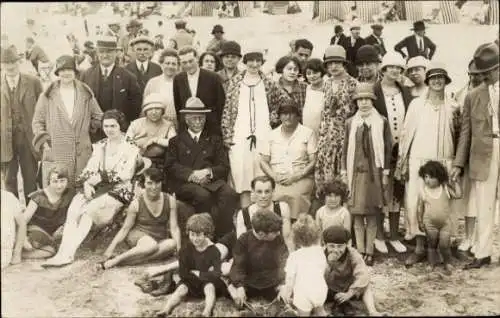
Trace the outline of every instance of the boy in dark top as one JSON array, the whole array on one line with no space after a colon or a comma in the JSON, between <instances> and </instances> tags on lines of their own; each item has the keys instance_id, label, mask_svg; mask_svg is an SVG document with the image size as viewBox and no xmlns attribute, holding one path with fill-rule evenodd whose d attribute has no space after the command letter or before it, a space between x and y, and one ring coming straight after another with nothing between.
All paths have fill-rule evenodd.
<instances>
[{"instance_id":1,"label":"boy in dark top","mask_svg":"<svg viewBox=\"0 0 500 318\"><path fill-rule=\"evenodd\" d=\"M238 307L242 307L246 302L247 297L263 296L270 301L277 297L283 299L284 291L283 286L285 278L284 268L288 254L288 249L281 234L282 224L282 220L276 213L266 210L259 210L253 216L251 220L253 229L246 232L239 237L233 250L233 262L230 273L230 283L228 291Z\"/></svg>"},{"instance_id":2,"label":"boy in dark top","mask_svg":"<svg viewBox=\"0 0 500 318\"><path fill-rule=\"evenodd\" d=\"M191 216L188 220L186 228L189 236L189 242L181 248L179 255L179 275L181 280L178 285L175 291L169 298L163 310L159 312L159 316L169 315L174 308L188 295L195 297L200 297L205 296L205 306L202 316L207 317L211 316L214 307L217 294L223 294L225 290L225 285L220 278L221 274L221 258L220 253L211 240L214 232L214 225L211 216L207 213L202 213Z\"/></svg>"}]
</instances>

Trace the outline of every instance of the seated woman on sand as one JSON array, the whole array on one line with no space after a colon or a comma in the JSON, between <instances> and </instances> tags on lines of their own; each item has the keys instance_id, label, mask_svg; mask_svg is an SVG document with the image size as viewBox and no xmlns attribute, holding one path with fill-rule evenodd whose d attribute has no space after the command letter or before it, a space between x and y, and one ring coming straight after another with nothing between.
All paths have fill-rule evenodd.
<instances>
[{"instance_id":1,"label":"seated woman on sand","mask_svg":"<svg viewBox=\"0 0 500 318\"><path fill-rule=\"evenodd\" d=\"M48 258L55 254L55 240L62 235L62 227L66 219L68 208L72 200L76 193L74 189L68 187L69 181L69 173L67 167L55 165L50 169L47 176L49 185L44 188L34 192L29 195L30 200L24 214L25 219L28 226L27 233L27 239L24 244L23 258L30 259Z\"/></svg>"},{"instance_id":2,"label":"seated woman on sand","mask_svg":"<svg viewBox=\"0 0 500 318\"><path fill-rule=\"evenodd\" d=\"M135 198L127 209L127 216L121 229L116 235L111 243L104 253L106 261L99 263L102 269L108 269L115 266L125 264L129 265L162 259L173 252L180 250L181 239L181 235L177 219L177 208L175 196L161 192L163 176L162 171L156 168L148 168L141 177L140 184L145 189L144 193ZM117 245L122 242L126 238L131 249L114 257L113 253Z\"/></svg>"}]
</instances>

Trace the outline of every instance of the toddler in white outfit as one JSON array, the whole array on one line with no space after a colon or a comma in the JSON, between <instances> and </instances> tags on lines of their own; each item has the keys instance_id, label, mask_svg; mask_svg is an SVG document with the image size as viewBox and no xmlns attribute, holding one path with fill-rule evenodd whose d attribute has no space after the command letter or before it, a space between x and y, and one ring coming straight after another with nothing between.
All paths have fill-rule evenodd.
<instances>
[{"instance_id":1,"label":"toddler in white outfit","mask_svg":"<svg viewBox=\"0 0 500 318\"><path fill-rule=\"evenodd\" d=\"M295 223L292 228L294 243L297 249L289 255L285 269L286 275L286 282L285 286L287 293L287 302L291 300L293 305L297 308L299 316L327 316L323 306L327 296L328 288L324 276L327 266L326 257L320 243L320 239L321 233L313 218L309 215L305 214L301 214Z\"/></svg>"}]
</instances>

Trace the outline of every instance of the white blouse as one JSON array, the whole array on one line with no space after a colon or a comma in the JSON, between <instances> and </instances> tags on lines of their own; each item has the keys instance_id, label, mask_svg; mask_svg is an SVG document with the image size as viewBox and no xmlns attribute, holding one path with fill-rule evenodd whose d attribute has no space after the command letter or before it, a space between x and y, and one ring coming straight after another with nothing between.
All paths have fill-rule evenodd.
<instances>
[{"instance_id":1,"label":"white blouse","mask_svg":"<svg viewBox=\"0 0 500 318\"><path fill-rule=\"evenodd\" d=\"M75 91L74 87L72 88L60 88L60 92L63 103L64 106L70 120L72 119L73 115L74 108L75 102Z\"/></svg>"}]
</instances>

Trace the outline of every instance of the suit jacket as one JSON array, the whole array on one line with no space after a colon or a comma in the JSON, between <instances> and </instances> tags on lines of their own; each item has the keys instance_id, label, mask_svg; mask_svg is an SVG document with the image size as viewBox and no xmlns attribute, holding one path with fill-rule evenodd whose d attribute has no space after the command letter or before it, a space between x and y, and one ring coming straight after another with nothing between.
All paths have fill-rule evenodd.
<instances>
[{"instance_id":1,"label":"suit jacket","mask_svg":"<svg viewBox=\"0 0 500 318\"><path fill-rule=\"evenodd\" d=\"M346 41L347 37L342 33L341 32L339 42L338 40L337 44L340 45L346 49L347 48L347 44ZM337 35L335 35L331 38L330 45L334 45Z\"/></svg>"},{"instance_id":2,"label":"suit jacket","mask_svg":"<svg viewBox=\"0 0 500 318\"><path fill-rule=\"evenodd\" d=\"M49 60L46 54L40 46L36 45L35 44L30 52L26 51L26 59L30 61L37 72L38 74L38 66L39 62L47 63Z\"/></svg>"},{"instance_id":3,"label":"suit jacket","mask_svg":"<svg viewBox=\"0 0 500 318\"><path fill-rule=\"evenodd\" d=\"M144 92L145 87L147 83L151 78L161 75L163 72L161 66L153 62L149 61L148 64L146 72L144 74L138 69L136 61L133 61L126 65L126 69L135 75L138 81L139 86L141 90L141 94L145 93Z\"/></svg>"},{"instance_id":4,"label":"suit jacket","mask_svg":"<svg viewBox=\"0 0 500 318\"><path fill-rule=\"evenodd\" d=\"M418 46L415 35L412 35L405 38L394 46L395 51L400 53L403 57L409 59L413 57L421 55L425 57L430 60L431 60L436 50L436 45L426 36L423 37L424 41L424 51L422 52L419 51ZM402 48L406 48L408 55L403 52Z\"/></svg>"},{"instance_id":5,"label":"suit jacket","mask_svg":"<svg viewBox=\"0 0 500 318\"><path fill-rule=\"evenodd\" d=\"M382 43L382 44L379 43L376 37L372 34L366 38L365 39L365 44L369 44L372 45L377 48L377 49L382 57L383 56L387 53L383 39L381 39Z\"/></svg>"},{"instance_id":6,"label":"suit jacket","mask_svg":"<svg viewBox=\"0 0 500 318\"><path fill-rule=\"evenodd\" d=\"M469 176L472 180L485 181L489 175L489 169L491 162L493 147L492 124L492 117L489 110L490 98L488 86L483 82L481 85L473 89L466 95L463 108L461 130L458 145L454 162L454 166L463 168L468 164Z\"/></svg>"},{"instance_id":7,"label":"suit jacket","mask_svg":"<svg viewBox=\"0 0 500 318\"><path fill-rule=\"evenodd\" d=\"M195 143L188 131L184 129L176 136L170 139L165 159L165 167L167 171L170 191L176 192L182 186L187 183L189 177L193 171L208 168L212 168L213 177L212 181L204 187L210 191L217 191L221 186L225 184L229 171L229 159L220 136L209 133L207 129L203 130L198 143Z\"/></svg>"},{"instance_id":8,"label":"suit jacket","mask_svg":"<svg viewBox=\"0 0 500 318\"><path fill-rule=\"evenodd\" d=\"M351 62L347 66L347 68L348 72L351 76L356 78L358 76L358 72L355 63L356 54L358 50L361 46L365 45L365 40L362 38L358 38L353 47L351 41L351 37L347 37L345 41L346 45L345 50L346 48L346 59Z\"/></svg>"},{"instance_id":9,"label":"suit jacket","mask_svg":"<svg viewBox=\"0 0 500 318\"><path fill-rule=\"evenodd\" d=\"M126 118L129 123L138 118L140 115L142 103L142 95L136 76L124 68L120 67L115 64L114 69L112 73L113 77L113 97L112 108L120 110L125 114ZM99 87L102 75L101 74L100 65L96 65L83 72L82 73L80 79L91 88L98 101L99 99Z\"/></svg>"},{"instance_id":10,"label":"suit jacket","mask_svg":"<svg viewBox=\"0 0 500 318\"><path fill-rule=\"evenodd\" d=\"M25 129L26 137L27 142L31 145L32 152L36 159L39 157L31 143L33 139L32 122L37 101L43 90L42 85L39 79L31 75L21 73L17 89L19 90L20 98L22 105L21 111L23 120L22 124ZM4 163L11 161L14 155L12 141L13 131L11 105L9 93L9 87L5 77L3 74L1 81L0 125L0 162Z\"/></svg>"},{"instance_id":11,"label":"suit jacket","mask_svg":"<svg viewBox=\"0 0 500 318\"><path fill-rule=\"evenodd\" d=\"M209 108L213 111L207 115L207 119L206 126L211 132L220 134L221 130L221 118L226 98L224 88L220 76L216 73L204 69L200 69L197 91L196 97L200 98L207 108ZM174 77L173 86L174 101L177 117L179 120L179 129L181 130L186 128L185 122L178 112L184 108L188 98L192 96L186 72L181 72Z\"/></svg>"}]
</instances>

